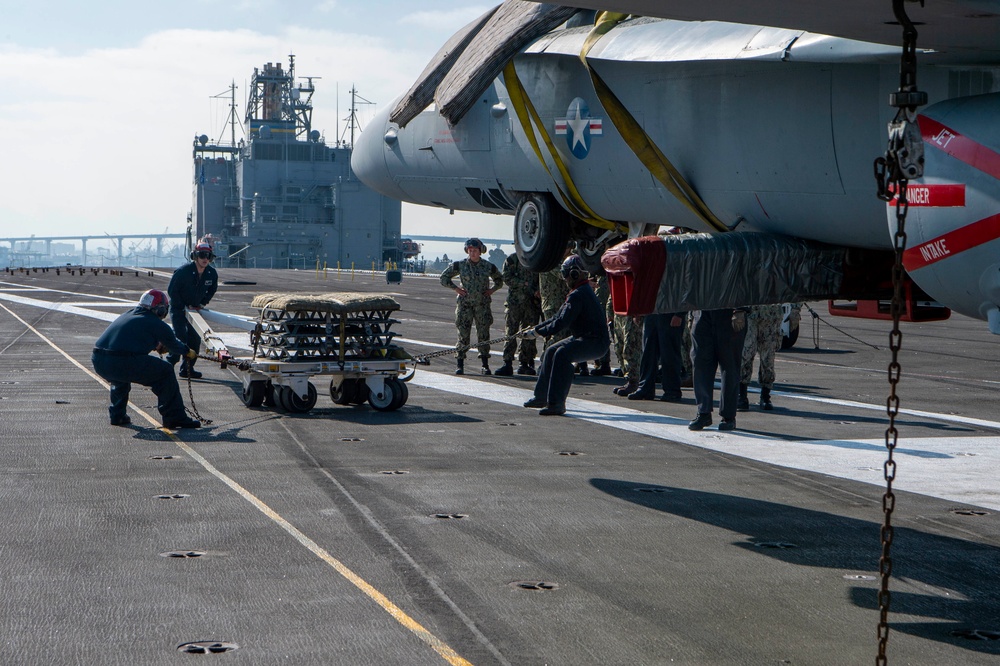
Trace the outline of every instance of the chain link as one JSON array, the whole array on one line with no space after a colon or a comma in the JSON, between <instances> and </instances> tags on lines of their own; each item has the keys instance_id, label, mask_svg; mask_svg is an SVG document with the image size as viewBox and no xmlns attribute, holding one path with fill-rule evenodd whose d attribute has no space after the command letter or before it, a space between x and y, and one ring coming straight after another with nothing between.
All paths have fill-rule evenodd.
<instances>
[{"instance_id":1,"label":"chain link","mask_svg":"<svg viewBox=\"0 0 1000 666\"><path fill-rule=\"evenodd\" d=\"M209 419L202 417L198 411L194 401L192 378L191 379L190 374L187 378L187 382L189 397L189 405L184 408L190 416L196 419L204 425L210 425L213 421Z\"/></svg>"},{"instance_id":2,"label":"chain link","mask_svg":"<svg viewBox=\"0 0 1000 666\"><path fill-rule=\"evenodd\" d=\"M900 327L902 311L902 292L903 274L902 257L906 244L905 224L908 205L906 188L908 181L901 178L896 206L897 227L894 237L895 259L892 272L894 290L891 308L893 326L889 339L891 358L888 369L889 394L887 400L888 425L885 432L885 441L887 456L883 469L886 487L882 503L884 521L880 531L882 549L879 563L880 585L878 597L880 615L877 633L878 641L878 654L876 664L887 665L888 619L891 597L888 583L892 573L891 549L894 533L892 517L895 506L895 497L892 486L896 476L896 463L893 456L898 440L898 431L895 424L901 406L897 390L901 375L901 366L899 362L899 352L902 346L902 333Z\"/></svg>"},{"instance_id":3,"label":"chain link","mask_svg":"<svg viewBox=\"0 0 1000 666\"><path fill-rule=\"evenodd\" d=\"M498 344L509 340L515 338L524 333L524 331L520 331L512 335L507 335L489 340L484 343L479 343L449 348L426 354L418 355L414 355L414 358L418 364L424 365L428 365L430 359L455 353L464 352L484 344L489 345Z\"/></svg>"},{"instance_id":4,"label":"chain link","mask_svg":"<svg viewBox=\"0 0 1000 666\"><path fill-rule=\"evenodd\" d=\"M878 595L879 613L877 666L887 665L888 621L891 598L889 583L893 566L891 551L894 534L892 519L895 503L893 488L897 467L893 455L898 442L896 419L901 408L897 390L901 375L899 353L903 343L900 322L902 316L904 271L902 260L906 245L906 220L908 209L907 185L910 179L921 177L923 172L923 143L915 118L916 107L927 103L927 95L916 88L916 45L917 31L903 9L904 0L893 0L893 12L903 28L903 51L901 59L899 91L890 96L890 104L898 109L896 117L889 125L889 142L885 156L875 160L875 171L878 198L887 201L895 200L896 229L893 237L894 249L894 262L892 270L893 294L891 313L893 324L889 339L891 358L888 369L889 394L887 400L888 424L885 433L887 456L883 469L886 488L882 503L884 520L880 531L881 551L879 565L880 585Z\"/></svg>"}]
</instances>

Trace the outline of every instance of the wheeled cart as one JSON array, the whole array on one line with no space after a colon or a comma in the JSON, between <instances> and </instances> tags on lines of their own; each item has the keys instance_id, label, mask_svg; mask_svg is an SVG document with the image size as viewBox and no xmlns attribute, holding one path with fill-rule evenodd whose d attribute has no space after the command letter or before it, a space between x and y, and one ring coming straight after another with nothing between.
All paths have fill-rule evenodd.
<instances>
[{"instance_id":1,"label":"wheeled cart","mask_svg":"<svg viewBox=\"0 0 1000 666\"><path fill-rule=\"evenodd\" d=\"M329 395L336 405L357 405L367 402L377 411L393 411L404 405L409 397L405 381L412 377L416 362L406 351L391 341L397 335L390 328L399 322L390 316L400 306L393 298L385 295L334 292L321 294L260 294L250 305L259 311L250 333L253 353L250 359L232 358L225 362L241 370L243 403L248 407L275 406L292 413L307 413L318 401L318 391L310 380L314 377L329 377ZM228 352L199 312L188 312L188 318L201 333L207 349L222 359ZM231 318L212 312L211 319L246 326L248 318Z\"/></svg>"}]
</instances>

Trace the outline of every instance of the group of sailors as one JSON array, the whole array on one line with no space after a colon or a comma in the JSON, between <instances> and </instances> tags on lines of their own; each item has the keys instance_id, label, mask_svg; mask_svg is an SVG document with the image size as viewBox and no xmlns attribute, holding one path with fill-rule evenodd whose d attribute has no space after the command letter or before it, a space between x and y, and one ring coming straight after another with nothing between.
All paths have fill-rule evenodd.
<instances>
[{"instance_id":1,"label":"group of sailors","mask_svg":"<svg viewBox=\"0 0 1000 666\"><path fill-rule=\"evenodd\" d=\"M698 431L712 424L714 384L717 370L721 375L719 430L734 430L737 411L749 410L748 386L752 378L754 356L759 356L760 409L773 410L774 354L780 347L782 314L779 304L696 312L657 313L639 317L614 314L606 276L592 276L570 246L560 267L538 275L522 265L516 254L508 256L501 270L482 256L487 247L477 238L469 238L464 245L467 258L450 264L441 274L440 282L456 292L456 374L463 374L474 324L482 374L490 375L491 296L506 284L504 361L496 376L537 375L533 397L523 406L540 409L540 415L564 415L574 373L589 374L588 362L594 362L594 374L610 374L610 354L614 348L625 384L615 388L613 393L631 400L656 400L656 382L662 386L661 402L681 402L681 387L693 387L698 412L688 428ZM166 293L153 289L143 294L136 307L117 318L96 341L92 361L95 371L111 385L110 424L129 426L128 399L132 383L151 387L165 428L198 428L201 421L187 416L173 367L180 361L180 377L198 379L202 374L194 368L201 340L186 318L186 311L207 307L218 287L218 274L210 264L215 255L209 243L201 241L191 253L191 262L175 270ZM535 365L538 336L545 339L539 369ZM167 354L166 361L150 355L151 350ZM171 314L172 330L163 320Z\"/></svg>"},{"instance_id":2,"label":"group of sailors","mask_svg":"<svg viewBox=\"0 0 1000 666\"><path fill-rule=\"evenodd\" d=\"M534 394L524 407L539 408L542 415L563 415L574 373L611 375L610 356L614 348L625 384L614 388L614 393L629 400L654 400L657 382L662 386L661 402L682 402L682 387L692 387L699 411L687 427L699 431L712 424L716 372L722 376L719 404L720 430L735 430L736 412L750 410L748 391L753 377L754 358L759 356L758 381L760 389L759 408L768 412L773 409L771 394L775 379L774 355L781 345L782 306L768 305L694 312L656 313L638 317L614 314L606 276L589 275L581 258L569 246L561 267L539 274L526 269L515 254L508 256L501 270L482 257L486 246L476 237L465 242L466 259L452 263L441 273L440 283L456 292L456 327L459 335L456 351L456 374L464 374L472 326L476 326L478 354L484 375L490 375L490 327L493 322L490 297L506 284L503 365L494 374L501 376L538 374ZM537 337L545 337L540 369L536 372Z\"/></svg>"}]
</instances>

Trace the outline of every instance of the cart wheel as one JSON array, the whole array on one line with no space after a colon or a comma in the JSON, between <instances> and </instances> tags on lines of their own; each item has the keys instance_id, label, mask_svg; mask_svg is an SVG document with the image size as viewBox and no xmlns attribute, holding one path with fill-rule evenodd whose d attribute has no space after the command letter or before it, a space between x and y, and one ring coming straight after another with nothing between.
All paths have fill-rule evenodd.
<instances>
[{"instance_id":1,"label":"cart wheel","mask_svg":"<svg viewBox=\"0 0 1000 666\"><path fill-rule=\"evenodd\" d=\"M355 405L360 405L367 401L371 392L365 380L363 379L357 379L355 385L354 391L355 391L354 397L352 398L351 403Z\"/></svg>"},{"instance_id":2,"label":"cart wheel","mask_svg":"<svg viewBox=\"0 0 1000 666\"><path fill-rule=\"evenodd\" d=\"M397 402L400 391L397 387L401 384L393 379L386 379L383 384L383 388L381 392L371 391L368 397L368 402L376 411L391 411L398 408Z\"/></svg>"},{"instance_id":3,"label":"cart wheel","mask_svg":"<svg viewBox=\"0 0 1000 666\"><path fill-rule=\"evenodd\" d=\"M355 389L356 385L354 380L345 379L338 385L331 379L330 388L330 397L335 404L342 405L348 405L352 403L356 393Z\"/></svg>"},{"instance_id":4,"label":"cart wheel","mask_svg":"<svg viewBox=\"0 0 1000 666\"><path fill-rule=\"evenodd\" d=\"M282 404L287 411L294 413L308 413L315 405L318 398L318 393L313 385L309 382L308 387L307 399L303 399L289 387L283 387L282 398Z\"/></svg>"},{"instance_id":5,"label":"cart wheel","mask_svg":"<svg viewBox=\"0 0 1000 666\"><path fill-rule=\"evenodd\" d=\"M263 381L251 381L243 388L242 397L245 406L252 408L260 407L264 403L265 397L265 393L267 389L267 382Z\"/></svg>"},{"instance_id":6,"label":"cart wheel","mask_svg":"<svg viewBox=\"0 0 1000 666\"><path fill-rule=\"evenodd\" d=\"M276 399L275 391L276 387L270 381L266 381L263 393L263 406L271 408L275 407L276 405L280 406Z\"/></svg>"},{"instance_id":7,"label":"cart wheel","mask_svg":"<svg viewBox=\"0 0 1000 666\"><path fill-rule=\"evenodd\" d=\"M272 390L271 392L274 405L285 411L292 411L286 404L286 392L288 391L288 387L280 385L272 385Z\"/></svg>"},{"instance_id":8,"label":"cart wheel","mask_svg":"<svg viewBox=\"0 0 1000 666\"><path fill-rule=\"evenodd\" d=\"M404 405L408 398L408 388L406 384L397 378L392 378L387 381L392 382L395 395L393 403L392 410L398 409Z\"/></svg>"}]
</instances>

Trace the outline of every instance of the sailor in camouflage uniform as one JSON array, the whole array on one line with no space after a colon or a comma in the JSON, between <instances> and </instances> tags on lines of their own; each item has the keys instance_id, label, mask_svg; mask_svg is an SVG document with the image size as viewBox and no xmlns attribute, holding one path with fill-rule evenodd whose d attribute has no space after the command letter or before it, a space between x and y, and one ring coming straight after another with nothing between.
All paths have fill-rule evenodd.
<instances>
[{"instance_id":1,"label":"sailor in camouflage uniform","mask_svg":"<svg viewBox=\"0 0 1000 666\"><path fill-rule=\"evenodd\" d=\"M613 301L609 299L606 312L609 321L613 321L613 334L615 351L618 359L622 374L626 379L626 384L612 390L615 394L626 397L638 388L642 346L642 318L615 314L613 308Z\"/></svg>"},{"instance_id":2,"label":"sailor in camouflage uniform","mask_svg":"<svg viewBox=\"0 0 1000 666\"><path fill-rule=\"evenodd\" d=\"M453 290L458 294L456 302L456 326L458 333L458 348L456 352L457 367L456 374L464 374L464 361L470 342L472 324L475 323L477 331L477 345L482 365L482 374L487 375L491 374L488 363L490 348L488 342L490 338L489 326L494 322L491 307L491 297L494 292L503 286L504 282L500 271L494 264L482 259L482 253L487 247L477 238L469 238L465 244L465 252L469 255L467 259L454 262L443 271L440 277L441 284ZM456 286L453 280L458 275L462 286Z\"/></svg>"},{"instance_id":3,"label":"sailor in camouflage uniform","mask_svg":"<svg viewBox=\"0 0 1000 666\"><path fill-rule=\"evenodd\" d=\"M541 317L543 321L553 317L565 301L569 291L566 281L562 278L559 265L549 271L539 274L539 287L542 313ZM564 333L558 332L546 341L545 348L564 337Z\"/></svg>"},{"instance_id":4,"label":"sailor in camouflage uniform","mask_svg":"<svg viewBox=\"0 0 1000 666\"><path fill-rule=\"evenodd\" d=\"M780 304L752 306L747 319L747 333L742 352L741 377L737 405L739 411L749 411L748 387L753 375L753 364L756 353L760 355L758 374L758 380L761 388L759 406L764 410L773 410L770 394L775 380L774 360L776 352L781 343L781 325L783 316Z\"/></svg>"},{"instance_id":5,"label":"sailor in camouflage uniform","mask_svg":"<svg viewBox=\"0 0 1000 666\"><path fill-rule=\"evenodd\" d=\"M611 297L609 280L607 274L602 271L596 278L596 282L592 279L594 290L602 307L602 311L606 312ZM591 374L598 376L606 376L612 374L610 363L611 349L609 343L609 348L605 354L595 362L595 368Z\"/></svg>"},{"instance_id":6,"label":"sailor in camouflage uniform","mask_svg":"<svg viewBox=\"0 0 1000 666\"><path fill-rule=\"evenodd\" d=\"M519 331L533 327L539 323L541 312L538 274L531 271L520 262L515 252L505 259L501 272L502 278L508 289L505 305L505 335L509 338L504 345L503 356L503 366L494 373L499 376L510 376L514 374L513 364L515 353L518 348L518 341L515 335ZM534 364L537 353L537 346L534 338L521 338L518 357L519 365L517 375L536 375Z\"/></svg>"}]
</instances>

